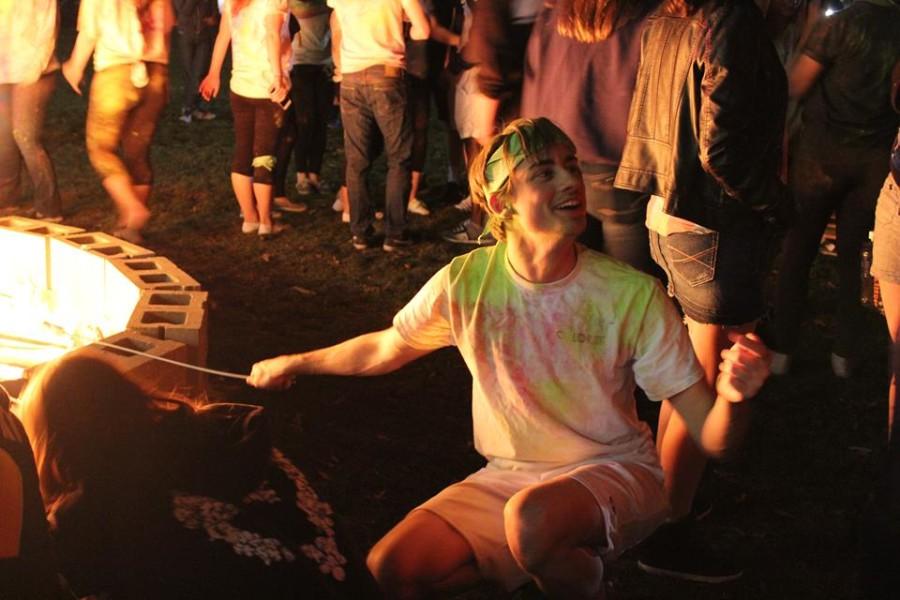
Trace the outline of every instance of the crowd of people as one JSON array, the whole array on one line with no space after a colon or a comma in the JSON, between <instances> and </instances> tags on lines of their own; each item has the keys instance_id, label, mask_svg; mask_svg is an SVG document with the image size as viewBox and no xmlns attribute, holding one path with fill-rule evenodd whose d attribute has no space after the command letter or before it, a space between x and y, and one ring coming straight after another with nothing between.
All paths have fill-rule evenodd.
<instances>
[{"instance_id":1,"label":"crowd of people","mask_svg":"<svg viewBox=\"0 0 900 600\"><path fill-rule=\"evenodd\" d=\"M457 346L472 375L475 447L487 466L416 507L356 564L300 471L267 443L257 410L232 404L200 408L182 399L155 398L101 362L67 357L30 382L15 418L0 408L0 475L17 485L0 487L4 521L18 524L0 538L0 582L21 568L16 594L42 598L58 569L75 595L142 597L247 594L262 580L267 598L315 588L320 597L429 597L491 581L510 591L532 584L551 598L605 598L604 565L639 543L644 571L710 583L734 580L742 570L695 542L696 495L707 461L733 451L743 436L752 399L770 374L788 375L803 324L809 272L828 220L837 220L839 306L831 366L836 377L852 378L860 352L860 254L874 225L873 274L879 280L892 347L888 426L891 448L898 448L894 410L900 359L900 116L900 1L857 0L831 15L815 0L223 0L81 0L75 47L62 65L55 59L56 1L38 0L23 7L0 4L0 204L17 197L23 163L32 181L35 217L63 220L56 179L40 132L57 70L77 94L93 56L85 140L88 156L119 214L115 235L140 243L153 183L149 148L168 96L169 39L176 27L187 81L179 117L186 127L211 118L230 47L229 95L235 142L230 172L244 233L266 237L282 233L275 211L305 212L304 198L332 187L353 248L398 252L415 243L408 226L410 215L427 217L433 208L421 198L431 105L447 131L447 201L471 214L441 237L472 249L437 272L386 328L322 349L275 357L253 365L249 385L284 390L303 374L374 375L388 373L443 346ZM326 130L334 102L340 106L345 161L343 182L322 181ZM230 578L199 584L223 559L217 541L258 562L234 561ZM388 162L383 207L369 195L371 166L381 152ZM636 397L662 403L655 435L636 415ZM765 322L767 280L780 253L773 317ZM297 489L295 512L253 511L252 502L274 505ZM234 479L210 471L210 453L227 454ZM204 559L193 574L174 565L187 548ZM278 572L301 552L311 567ZM297 201L285 189L292 154ZM147 521L134 521L121 507L139 507Z\"/></svg>"}]
</instances>

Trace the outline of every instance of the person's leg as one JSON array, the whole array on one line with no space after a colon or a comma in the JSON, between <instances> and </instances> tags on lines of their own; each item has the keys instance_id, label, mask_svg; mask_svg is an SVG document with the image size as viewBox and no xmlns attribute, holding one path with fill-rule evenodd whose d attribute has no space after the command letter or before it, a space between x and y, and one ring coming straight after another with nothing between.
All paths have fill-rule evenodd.
<instances>
[{"instance_id":1,"label":"person's leg","mask_svg":"<svg viewBox=\"0 0 900 600\"><path fill-rule=\"evenodd\" d=\"M880 281L880 286L882 297L885 317L891 339L890 357L891 377L889 392L888 421L888 429L889 437L894 438L899 434L894 430L899 427L895 418L898 381L900 381L900 283Z\"/></svg>"},{"instance_id":2,"label":"person's leg","mask_svg":"<svg viewBox=\"0 0 900 600\"><path fill-rule=\"evenodd\" d=\"M789 355L796 350L805 313L810 269L818 253L821 238L835 205L835 198L841 185L820 161L815 158L801 154L791 164L791 187L797 206L797 216L784 241L774 300L774 339L770 342L777 353Z\"/></svg>"},{"instance_id":3,"label":"person's leg","mask_svg":"<svg viewBox=\"0 0 900 600\"><path fill-rule=\"evenodd\" d=\"M857 171L854 184L837 207L837 237L836 241L839 285L836 312L836 335L832 351L836 359L851 368L859 353L859 336L864 318L861 297L860 261L862 248L873 226L876 201L887 171L887 164L880 155L877 160L865 161L853 165ZM850 375L849 371L842 374Z\"/></svg>"},{"instance_id":4,"label":"person's leg","mask_svg":"<svg viewBox=\"0 0 900 600\"><path fill-rule=\"evenodd\" d=\"M188 32L184 32L179 29L178 34L179 47L183 69L185 74L184 85L184 91L181 112L182 119L189 123L191 114L196 107L197 92L201 75L197 69L197 39L195 35Z\"/></svg>"},{"instance_id":5,"label":"person's leg","mask_svg":"<svg viewBox=\"0 0 900 600\"><path fill-rule=\"evenodd\" d=\"M657 447L665 475L665 485L672 509L672 519L677 520L685 517L690 513L697 488L702 478L707 460L706 456L691 438L683 421L668 401L664 401L660 411L657 435ZM694 350L705 376L706 383L714 390L721 360L721 351L731 346L728 334L734 332L746 333L754 330L756 322L735 326L724 326L700 323L686 316L689 336Z\"/></svg>"},{"instance_id":6,"label":"person's leg","mask_svg":"<svg viewBox=\"0 0 900 600\"><path fill-rule=\"evenodd\" d=\"M407 92L404 79L399 77L387 77L371 86L371 101L373 114L384 140L384 146L387 158L387 172L385 190L385 230L386 238L394 239L403 237L406 229L406 205L410 180L410 161L413 139L412 129L407 108Z\"/></svg>"},{"instance_id":7,"label":"person's leg","mask_svg":"<svg viewBox=\"0 0 900 600\"><path fill-rule=\"evenodd\" d=\"M340 105L344 134L345 158L346 162L345 177L350 209L350 228L353 235L363 238L370 235L374 214L367 187L367 176L371 166L372 159L370 148L375 132L375 121L365 93L365 84L350 75L345 75L341 84Z\"/></svg>"},{"instance_id":8,"label":"person's leg","mask_svg":"<svg viewBox=\"0 0 900 600\"><path fill-rule=\"evenodd\" d=\"M277 135L276 154L276 162L273 174L273 190L274 198L284 201L288 200L286 191L285 182L289 168L291 155L299 141L295 113L297 109L296 103L292 102L291 106L285 111L282 125Z\"/></svg>"},{"instance_id":9,"label":"person's leg","mask_svg":"<svg viewBox=\"0 0 900 600\"><path fill-rule=\"evenodd\" d=\"M472 549L464 537L440 517L426 510L416 510L411 513L379 540L367 555L367 566L388 598L408 599L429 597L436 594L449 595L472 587L481 581Z\"/></svg>"},{"instance_id":10,"label":"person's leg","mask_svg":"<svg viewBox=\"0 0 900 600\"><path fill-rule=\"evenodd\" d=\"M19 191L21 160L18 148L13 137L13 119L12 96L13 84L0 84L0 206L10 204L17 198Z\"/></svg>"},{"instance_id":11,"label":"person's leg","mask_svg":"<svg viewBox=\"0 0 900 600\"><path fill-rule=\"evenodd\" d=\"M310 145L307 158L307 174L311 183L318 187L320 186L320 175L327 142L327 127L328 117L334 98L334 84L323 68L319 68L314 79L314 87L315 97L313 103L315 111L312 117L310 131Z\"/></svg>"},{"instance_id":12,"label":"person's leg","mask_svg":"<svg viewBox=\"0 0 900 600\"><path fill-rule=\"evenodd\" d=\"M427 137L429 116L429 93L427 81L410 75L407 79L408 91L408 107L413 136L410 164L411 175L408 202L409 210L418 214L427 215L429 211L425 205L417 197L427 155Z\"/></svg>"},{"instance_id":13,"label":"person's leg","mask_svg":"<svg viewBox=\"0 0 900 600\"><path fill-rule=\"evenodd\" d=\"M243 97L232 92L230 98L235 138L235 144L231 168L231 180L234 193L240 207L244 222L243 229L245 233L255 232L259 225L260 219L253 193L252 182L253 167L254 109L250 99Z\"/></svg>"},{"instance_id":14,"label":"person's leg","mask_svg":"<svg viewBox=\"0 0 900 600\"><path fill-rule=\"evenodd\" d=\"M554 598L604 598L603 563L595 549L604 545L607 537L604 516L593 494L581 483L573 479L558 478L521 490L509 500L504 510L504 522L510 551L522 569L532 576L540 589L548 596Z\"/></svg>"},{"instance_id":15,"label":"person's leg","mask_svg":"<svg viewBox=\"0 0 900 600\"><path fill-rule=\"evenodd\" d=\"M253 162L253 190L256 201L256 207L259 214L260 233L273 232L271 212L273 190L273 173L276 166L277 160L275 155L279 130L284 121L284 111L281 107L267 99L254 101Z\"/></svg>"},{"instance_id":16,"label":"person's leg","mask_svg":"<svg viewBox=\"0 0 900 600\"><path fill-rule=\"evenodd\" d=\"M119 158L117 151L130 113L140 101L140 92L130 82L130 65L125 65L102 70L94 74L91 86L86 125L86 148L92 166L101 178L104 187L119 211L118 224L133 241L140 238L139 232L149 218L149 212L134 190L132 177L125 163Z\"/></svg>"},{"instance_id":17,"label":"person's leg","mask_svg":"<svg viewBox=\"0 0 900 600\"><path fill-rule=\"evenodd\" d=\"M19 84L12 88L13 136L25 163L32 181L35 210L43 217L59 217L62 209L52 161L43 144L43 128L47 104L55 86L55 73L45 75L36 82L27 85Z\"/></svg>"},{"instance_id":18,"label":"person's leg","mask_svg":"<svg viewBox=\"0 0 900 600\"><path fill-rule=\"evenodd\" d=\"M129 115L123 130L121 143L124 161L131 175L136 195L140 202L145 205L150 195L153 175L150 159L150 148L157 125L166 104L168 96L168 66L156 63L147 63L149 82L141 91L141 100Z\"/></svg>"}]
</instances>

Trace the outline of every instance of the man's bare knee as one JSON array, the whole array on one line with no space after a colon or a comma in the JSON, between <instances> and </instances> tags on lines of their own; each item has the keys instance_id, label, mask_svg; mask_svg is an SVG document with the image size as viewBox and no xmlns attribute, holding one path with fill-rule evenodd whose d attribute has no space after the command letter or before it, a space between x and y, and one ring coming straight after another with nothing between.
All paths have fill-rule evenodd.
<instances>
[{"instance_id":1,"label":"man's bare knee","mask_svg":"<svg viewBox=\"0 0 900 600\"><path fill-rule=\"evenodd\" d=\"M540 488L527 488L512 496L504 507L504 525L508 544L513 556L522 569L531 574L538 572L552 556L556 542L549 527L550 519L544 496Z\"/></svg>"},{"instance_id":2,"label":"man's bare knee","mask_svg":"<svg viewBox=\"0 0 900 600\"><path fill-rule=\"evenodd\" d=\"M386 537L380 540L369 552L366 558L366 564L368 569L385 595L390 598L417 598L416 590L415 569L411 567L410 562L402 557L403 548Z\"/></svg>"}]
</instances>

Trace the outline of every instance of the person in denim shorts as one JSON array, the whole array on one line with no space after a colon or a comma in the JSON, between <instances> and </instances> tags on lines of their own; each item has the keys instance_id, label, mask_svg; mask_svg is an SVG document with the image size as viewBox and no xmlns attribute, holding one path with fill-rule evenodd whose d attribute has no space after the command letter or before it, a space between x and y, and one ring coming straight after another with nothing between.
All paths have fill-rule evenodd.
<instances>
[{"instance_id":1,"label":"person in denim shorts","mask_svg":"<svg viewBox=\"0 0 900 600\"><path fill-rule=\"evenodd\" d=\"M900 131L899 129L893 145L890 160L890 168L876 205L871 275L879 280L885 316L892 342L891 353L891 372L892 376L889 392L889 433L896 447L898 440L893 431L896 423L894 417L897 392L897 382L900 377ZM892 78L892 104L895 111L900 113L900 60L893 67Z\"/></svg>"}]
</instances>

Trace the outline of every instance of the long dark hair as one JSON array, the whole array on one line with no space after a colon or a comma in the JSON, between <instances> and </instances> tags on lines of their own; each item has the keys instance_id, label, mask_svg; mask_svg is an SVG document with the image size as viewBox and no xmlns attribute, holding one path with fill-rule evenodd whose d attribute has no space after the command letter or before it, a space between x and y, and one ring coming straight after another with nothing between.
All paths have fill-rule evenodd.
<instances>
[{"instance_id":1,"label":"long dark hair","mask_svg":"<svg viewBox=\"0 0 900 600\"><path fill-rule=\"evenodd\" d=\"M659 0L556 0L559 7L557 27L558 34L583 42L592 43L606 39L617 29L648 14L653 8L659 4Z\"/></svg>"},{"instance_id":2,"label":"long dark hair","mask_svg":"<svg viewBox=\"0 0 900 600\"><path fill-rule=\"evenodd\" d=\"M49 515L85 494L96 496L111 495L121 500L132 497L163 497L178 471L167 459L177 453L181 431L170 425L195 411L185 399L156 397L105 361L86 352L68 355L43 367L29 383L20 399L20 415L33 447L43 500Z\"/></svg>"}]
</instances>

